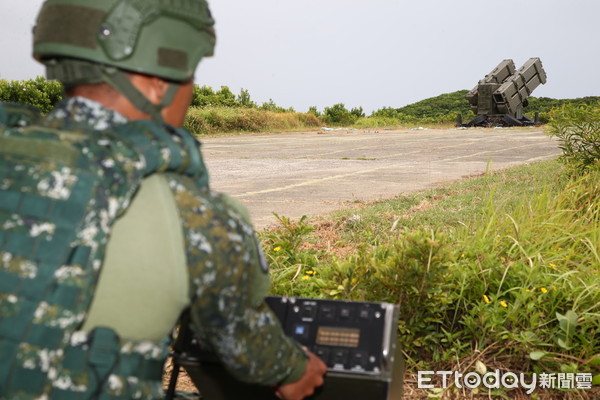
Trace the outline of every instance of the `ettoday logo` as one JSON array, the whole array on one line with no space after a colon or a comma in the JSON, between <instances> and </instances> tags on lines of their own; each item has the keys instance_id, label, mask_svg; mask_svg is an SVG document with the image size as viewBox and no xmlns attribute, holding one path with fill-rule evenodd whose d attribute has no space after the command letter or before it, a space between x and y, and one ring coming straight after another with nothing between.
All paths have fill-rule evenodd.
<instances>
[{"instance_id":1,"label":"ettoday logo","mask_svg":"<svg viewBox=\"0 0 600 400\"><path fill-rule=\"evenodd\" d=\"M464 388L473 389L483 386L489 389L501 389L499 388L512 389L521 388L526 389L526 394L531 394L536 388L547 389L591 389L592 377L592 373L546 373L526 375L524 373L504 372L497 369L495 370L481 374L477 372L462 373L453 371L419 371L417 385L419 389L433 389L437 387L433 382L436 376L441 377L441 388L446 388L452 384L460 389Z\"/></svg>"}]
</instances>

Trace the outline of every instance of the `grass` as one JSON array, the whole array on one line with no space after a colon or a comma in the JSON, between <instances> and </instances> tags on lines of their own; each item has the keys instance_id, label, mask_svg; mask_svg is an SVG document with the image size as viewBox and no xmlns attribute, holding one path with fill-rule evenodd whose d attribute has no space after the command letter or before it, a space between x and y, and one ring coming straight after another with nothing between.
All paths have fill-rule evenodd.
<instances>
[{"instance_id":1,"label":"grass","mask_svg":"<svg viewBox=\"0 0 600 400\"><path fill-rule=\"evenodd\" d=\"M186 116L184 127L197 135L224 135L244 133L308 131L318 129L326 125L323 121L312 113L286 112L271 111L258 108L213 106L205 107L191 107ZM344 127L348 129L409 129L419 127L446 129L454 127L454 122L445 119L419 118L412 118L402 121L396 118L376 117L365 117L358 119L354 124Z\"/></svg>"},{"instance_id":2,"label":"grass","mask_svg":"<svg viewBox=\"0 0 600 400\"><path fill-rule=\"evenodd\" d=\"M184 127L197 135L205 135L226 134L246 132L284 132L303 130L310 130L318 128L324 124L311 113L281 112L269 111L255 108L235 107L190 107L185 120Z\"/></svg>"},{"instance_id":3,"label":"grass","mask_svg":"<svg viewBox=\"0 0 600 400\"><path fill-rule=\"evenodd\" d=\"M272 267L273 294L400 303L401 317L397 333L408 363L407 383L413 398L504 398L527 397L522 392L459 393L456 388L440 392L410 389L417 370L451 370L467 372L476 366L513 372L600 373L600 201L600 173L596 171L580 178L571 178L557 161L548 161L490 173L430 190L376 203L354 205L349 209L312 220L292 221L282 216L280 229L263 232L262 237ZM600 393L596 391L535 391L531 398L592 399Z\"/></svg>"}]
</instances>

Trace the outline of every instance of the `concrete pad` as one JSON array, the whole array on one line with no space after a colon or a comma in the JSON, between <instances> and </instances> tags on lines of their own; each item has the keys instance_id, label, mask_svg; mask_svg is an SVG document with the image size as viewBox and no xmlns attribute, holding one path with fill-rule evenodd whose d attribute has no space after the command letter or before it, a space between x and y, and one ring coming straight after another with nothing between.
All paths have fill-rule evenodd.
<instances>
[{"instance_id":1,"label":"concrete pad","mask_svg":"<svg viewBox=\"0 0 600 400\"><path fill-rule=\"evenodd\" d=\"M276 222L273 212L295 219L304 215L313 216L344 207L351 201L368 201L395 197L400 194L430 188L440 183L482 173L489 167L493 170L556 157L561 154L556 142L548 137L541 128L475 129L386 130L376 131L359 130L250 135L202 139L203 153L209 169L212 188L232 195L248 207L257 230Z\"/></svg>"}]
</instances>

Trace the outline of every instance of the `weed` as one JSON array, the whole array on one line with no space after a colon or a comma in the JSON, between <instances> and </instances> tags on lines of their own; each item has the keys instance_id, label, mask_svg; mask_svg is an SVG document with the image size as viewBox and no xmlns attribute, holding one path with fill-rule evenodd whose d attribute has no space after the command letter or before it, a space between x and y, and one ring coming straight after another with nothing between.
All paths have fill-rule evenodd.
<instances>
[{"instance_id":1,"label":"weed","mask_svg":"<svg viewBox=\"0 0 600 400\"><path fill-rule=\"evenodd\" d=\"M593 167L600 168L600 106L578 105L572 105L570 104L554 110L551 113L551 119L549 133L553 136L557 137L560 143L560 147L563 151L562 159L579 173L585 172L588 169Z\"/></svg>"}]
</instances>

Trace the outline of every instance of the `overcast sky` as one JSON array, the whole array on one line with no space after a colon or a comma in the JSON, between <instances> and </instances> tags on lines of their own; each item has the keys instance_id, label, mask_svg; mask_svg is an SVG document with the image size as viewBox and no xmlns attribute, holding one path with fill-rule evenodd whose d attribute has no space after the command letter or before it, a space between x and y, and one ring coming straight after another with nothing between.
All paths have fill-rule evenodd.
<instances>
[{"instance_id":1,"label":"overcast sky","mask_svg":"<svg viewBox=\"0 0 600 400\"><path fill-rule=\"evenodd\" d=\"M249 89L252 99L260 103L271 98L279 105L305 111L313 104L320 109L341 102L349 108L361 106L368 112L387 106L399 107L439 94L472 88L503 59L512 58L518 69L529 57L540 57L548 77L547 84L536 89L534 96L566 98L600 95L600 0L301 0L213 0L210 4L216 21L217 43L215 57L203 60L196 74L196 82L217 88L225 84L238 94L241 88ZM43 68L30 58L32 26L42 0L0 0L0 79L28 79L43 74Z\"/></svg>"}]
</instances>

